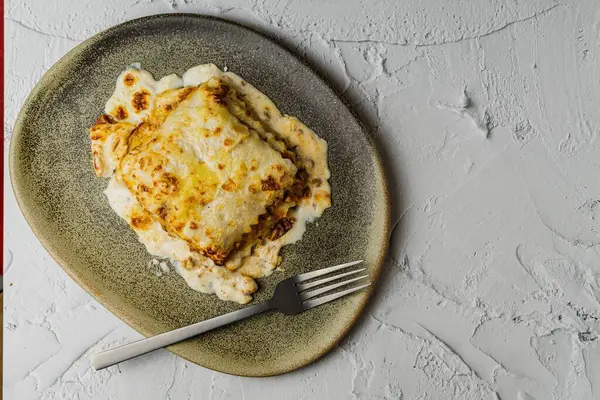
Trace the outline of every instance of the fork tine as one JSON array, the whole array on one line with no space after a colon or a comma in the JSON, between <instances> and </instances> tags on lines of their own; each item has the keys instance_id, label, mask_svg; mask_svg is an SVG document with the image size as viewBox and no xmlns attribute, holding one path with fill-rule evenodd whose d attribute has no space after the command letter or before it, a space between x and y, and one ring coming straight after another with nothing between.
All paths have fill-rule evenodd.
<instances>
[{"instance_id":1,"label":"fork tine","mask_svg":"<svg viewBox=\"0 0 600 400\"><path fill-rule=\"evenodd\" d=\"M348 276L359 273L366 270L366 268L363 268L344 273L334 276L318 280L310 283L298 284L297 287L299 292L303 291L322 284Z\"/></svg>"},{"instance_id":2,"label":"fork tine","mask_svg":"<svg viewBox=\"0 0 600 400\"><path fill-rule=\"evenodd\" d=\"M358 264L364 261L364 260L355 261L346 263L335 266L325 268L315 271L300 274L296 276L296 283L301 282L327 274L333 272Z\"/></svg>"},{"instance_id":3,"label":"fork tine","mask_svg":"<svg viewBox=\"0 0 600 400\"><path fill-rule=\"evenodd\" d=\"M302 293L299 295L302 300L307 300L317 296L321 294L326 293L332 290L346 285L368 277L369 275L365 275L350 279L335 284L329 285L323 288L315 290Z\"/></svg>"},{"instance_id":4,"label":"fork tine","mask_svg":"<svg viewBox=\"0 0 600 400\"><path fill-rule=\"evenodd\" d=\"M305 310L324 304L360 290L369 286L371 283L370 281L369 283L358 286L351 288L316 299L305 301L302 303Z\"/></svg>"}]
</instances>

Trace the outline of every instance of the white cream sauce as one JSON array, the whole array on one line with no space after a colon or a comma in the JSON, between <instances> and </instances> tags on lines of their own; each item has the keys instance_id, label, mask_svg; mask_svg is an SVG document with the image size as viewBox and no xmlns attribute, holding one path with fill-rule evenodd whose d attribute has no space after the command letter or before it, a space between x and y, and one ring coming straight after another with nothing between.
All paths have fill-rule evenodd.
<instances>
[{"instance_id":1,"label":"white cream sauce","mask_svg":"<svg viewBox=\"0 0 600 400\"><path fill-rule=\"evenodd\" d=\"M142 70L140 64L133 64L119 76L115 92L107 102L104 112L116 117L118 106L126 109L127 117L118 121L138 124L144 121L152 110L153 96L166 90L188 86L196 86L214 77L219 77L235 87L236 91L243 94L269 129L289 144L296 147L296 152L305 165L310 180L316 182L311 188L311 197L301 200L300 204L290 212L296 219L292 229L279 239L243 249L232 255L224 267L216 266L211 260L191 251L186 241L167 233L158 222L154 222L147 230L134 229L149 253L157 257L170 259L191 288L204 293L215 293L220 299L233 301L244 304L251 301L251 295L258 287L252 278L270 275L280 262L279 251L285 245L294 243L301 239L306 229L306 224L317 219L330 204L330 187L328 181L330 174L327 163L327 143L296 118L281 114L275 105L262 93L235 74L221 71L215 64L200 65L190 69L180 77L173 74L156 81L149 72ZM111 206L115 212L129 223L132 213L144 211L128 188L113 176L105 192ZM151 101L149 108L138 112L132 105L132 95L143 90L148 93ZM126 86L124 79L127 74L135 76L135 83Z\"/></svg>"}]
</instances>

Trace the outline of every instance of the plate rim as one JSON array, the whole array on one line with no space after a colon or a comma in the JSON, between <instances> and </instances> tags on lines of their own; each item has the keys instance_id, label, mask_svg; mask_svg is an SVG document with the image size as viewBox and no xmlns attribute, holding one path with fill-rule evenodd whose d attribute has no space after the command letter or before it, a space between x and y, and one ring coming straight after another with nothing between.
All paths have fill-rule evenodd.
<instances>
[{"instance_id":1,"label":"plate rim","mask_svg":"<svg viewBox=\"0 0 600 400\"><path fill-rule=\"evenodd\" d=\"M378 251L377 259L374 265L372 283L365 291L365 295L357 307L349 322L340 329L333 340L322 350L308 359L287 367L275 368L268 372L252 371L257 373L240 374L204 365L200 361L192 360L172 346L166 347L168 351L192 363L207 369L234 376L249 377L267 377L285 374L306 367L326 355L346 337L352 328L356 326L366 307L372 298L382 273L383 267L388 250L391 226L391 201L389 191L389 177L384 166L380 145L349 102L331 82L305 59L290 49L287 45L270 34L236 21L210 15L195 13L158 13L125 21L98 32L79 43L66 53L44 73L25 99L16 118L12 131L8 155L8 166L11 185L16 202L24 218L34 234L46 251L67 275L71 279L103 307L120 320L145 337L151 336L145 327L136 324L133 319L125 313L117 311L117 306L110 301L106 295L83 282L79 275L64 265L68 264L44 237L35 217L25 205L16 175L17 163L14 156L16 144L20 140L26 115L36 97L53 75L63 64L67 65L70 59L93 41L120 29L158 19L179 18L183 17L200 20L210 20L248 30L277 46L300 63L335 95L350 113L359 126L361 132L373 150L376 170L381 177L382 195L385 204L383 234L384 240Z\"/></svg>"}]
</instances>

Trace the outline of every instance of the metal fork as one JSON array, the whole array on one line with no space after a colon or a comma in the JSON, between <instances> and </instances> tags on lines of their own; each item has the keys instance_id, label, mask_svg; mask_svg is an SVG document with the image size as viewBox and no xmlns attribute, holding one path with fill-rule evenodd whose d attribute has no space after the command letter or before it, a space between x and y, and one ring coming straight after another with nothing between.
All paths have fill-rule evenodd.
<instances>
[{"instance_id":1,"label":"metal fork","mask_svg":"<svg viewBox=\"0 0 600 400\"><path fill-rule=\"evenodd\" d=\"M316 297L368 277L368 274L348 279L315 289L317 287L347 277L358 274L367 268L361 268L337 274L314 281L310 280L362 263L363 259L339 265L297 275L280 282L275 289L274 294L270 300L204 321L144 339L106 351L91 355L91 365L96 371L144 354L157 349L168 346L203 333L270 310L276 310L287 315L295 315L315 307L337 299L369 286L370 282L355 286L317 298Z\"/></svg>"}]
</instances>

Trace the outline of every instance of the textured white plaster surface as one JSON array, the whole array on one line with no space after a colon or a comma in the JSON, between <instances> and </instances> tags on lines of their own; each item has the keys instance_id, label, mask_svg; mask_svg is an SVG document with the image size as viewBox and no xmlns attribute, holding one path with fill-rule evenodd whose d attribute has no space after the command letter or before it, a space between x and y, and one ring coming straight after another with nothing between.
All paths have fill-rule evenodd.
<instances>
[{"instance_id":1,"label":"textured white plaster surface","mask_svg":"<svg viewBox=\"0 0 600 400\"><path fill-rule=\"evenodd\" d=\"M8 0L6 6L6 120L4 130L5 157L14 120L29 91L47 69L77 43L110 26L136 17L163 12L201 12L243 22L279 37L327 75L359 111L383 147L392 185L394 229L390 253L376 297L355 330L325 358L301 371L266 379L239 378L209 371L162 351L97 373L89 369L88 352L136 339L140 336L102 308L67 277L42 248L20 214L7 181L5 203L5 358L4 387L6 399L330 399L600 399L600 86L600 3L596 0L541 0L521 2L510 0L323 1L61 0Z\"/></svg>"}]
</instances>

